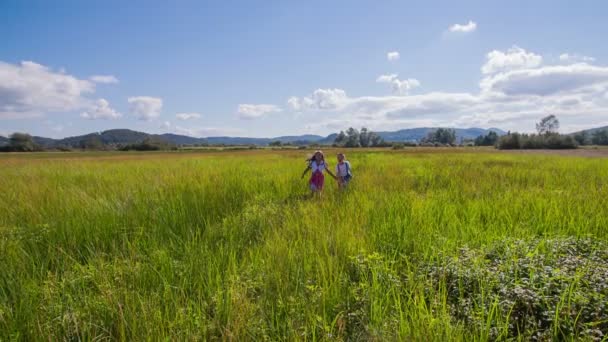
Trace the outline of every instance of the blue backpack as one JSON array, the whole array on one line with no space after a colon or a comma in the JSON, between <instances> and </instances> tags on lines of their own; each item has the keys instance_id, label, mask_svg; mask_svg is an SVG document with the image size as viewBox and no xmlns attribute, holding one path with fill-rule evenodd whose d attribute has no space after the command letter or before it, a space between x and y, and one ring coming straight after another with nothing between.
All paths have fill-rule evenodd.
<instances>
[{"instance_id":1,"label":"blue backpack","mask_svg":"<svg viewBox=\"0 0 608 342\"><path fill-rule=\"evenodd\" d=\"M350 168L350 163L347 161L345 161L345 162L347 173L346 177L345 175L345 180L348 181L350 181L353 177L353 175Z\"/></svg>"}]
</instances>

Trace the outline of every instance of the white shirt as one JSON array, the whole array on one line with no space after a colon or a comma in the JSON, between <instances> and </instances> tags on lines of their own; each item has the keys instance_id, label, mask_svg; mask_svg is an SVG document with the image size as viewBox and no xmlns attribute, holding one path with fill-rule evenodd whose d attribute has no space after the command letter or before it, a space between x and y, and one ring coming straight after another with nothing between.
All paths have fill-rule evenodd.
<instances>
[{"instance_id":1,"label":"white shirt","mask_svg":"<svg viewBox=\"0 0 608 342\"><path fill-rule=\"evenodd\" d=\"M316 161L312 161L311 164L311 168L313 173L317 171L319 171L321 172L328 168L327 167L324 161L319 164L318 165Z\"/></svg>"},{"instance_id":2,"label":"white shirt","mask_svg":"<svg viewBox=\"0 0 608 342\"><path fill-rule=\"evenodd\" d=\"M341 165L339 162L336 166L336 170L337 176L342 177L346 177L350 168L350 165L348 161L344 161ZM347 165L348 163L348 167Z\"/></svg>"}]
</instances>

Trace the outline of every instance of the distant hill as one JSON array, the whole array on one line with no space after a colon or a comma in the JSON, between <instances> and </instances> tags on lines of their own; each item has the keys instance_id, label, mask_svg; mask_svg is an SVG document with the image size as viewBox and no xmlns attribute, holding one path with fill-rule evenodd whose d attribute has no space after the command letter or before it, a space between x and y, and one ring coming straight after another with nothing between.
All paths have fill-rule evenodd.
<instances>
[{"instance_id":1,"label":"distant hill","mask_svg":"<svg viewBox=\"0 0 608 342\"><path fill-rule=\"evenodd\" d=\"M32 138L34 142L35 143L42 146L48 147L50 146L54 146L57 140L50 138L43 137L37 136L33 136Z\"/></svg>"},{"instance_id":2,"label":"distant hill","mask_svg":"<svg viewBox=\"0 0 608 342\"><path fill-rule=\"evenodd\" d=\"M123 145L139 143L150 137L163 140L171 144L180 145L196 145L200 144L219 145L267 145L274 141L299 145L313 144L332 145L338 133L331 134L325 137L318 135L283 136L271 138L235 137L225 136L199 138L169 133L160 135L152 134L125 129L114 129L105 131L58 139L54 139L36 136L32 137L37 144L50 148L64 146L77 148L87 141L98 140L105 145ZM437 129L437 127L424 127L420 128L404 129L396 131L387 131L377 132L386 142L404 142L413 141L418 142L430 132ZM473 139L494 130L499 135L507 134L502 130L493 128L488 129L476 128L455 128L457 140L466 139ZM8 143L8 138L0 136L0 146Z\"/></svg>"},{"instance_id":3,"label":"distant hill","mask_svg":"<svg viewBox=\"0 0 608 342\"><path fill-rule=\"evenodd\" d=\"M396 131L392 131L377 132L385 141L390 142L408 142L406 141L418 142L427 136L429 132L435 131L439 127L425 127L421 128L404 129ZM484 129L480 128L455 128L457 142L463 139L474 139L481 135L487 135L490 131L494 131L499 135L506 135L505 131L495 128Z\"/></svg>"},{"instance_id":4,"label":"distant hill","mask_svg":"<svg viewBox=\"0 0 608 342\"><path fill-rule=\"evenodd\" d=\"M167 133L167 134L158 135L158 138L159 137L164 140L173 144L180 145L188 145L207 144L207 140L204 138L198 138L187 136Z\"/></svg>"},{"instance_id":5,"label":"distant hill","mask_svg":"<svg viewBox=\"0 0 608 342\"><path fill-rule=\"evenodd\" d=\"M55 141L55 145L60 145L76 147L80 146L80 144L88 139L97 138L105 145L120 144L127 144L138 143L151 136L150 134L135 131L127 129L114 129L96 133L92 133L84 135L65 138Z\"/></svg>"},{"instance_id":6,"label":"distant hill","mask_svg":"<svg viewBox=\"0 0 608 342\"><path fill-rule=\"evenodd\" d=\"M300 141L306 141L311 142L318 141L325 138L325 137L317 135L302 135L298 136L283 136L269 139L272 141L280 141L283 143L291 143Z\"/></svg>"},{"instance_id":7,"label":"distant hill","mask_svg":"<svg viewBox=\"0 0 608 342\"><path fill-rule=\"evenodd\" d=\"M587 133L585 134L591 135L597 131L608 130L608 126L605 126L601 127L597 127L575 132L574 133L570 133L570 135L574 135L582 133Z\"/></svg>"}]
</instances>

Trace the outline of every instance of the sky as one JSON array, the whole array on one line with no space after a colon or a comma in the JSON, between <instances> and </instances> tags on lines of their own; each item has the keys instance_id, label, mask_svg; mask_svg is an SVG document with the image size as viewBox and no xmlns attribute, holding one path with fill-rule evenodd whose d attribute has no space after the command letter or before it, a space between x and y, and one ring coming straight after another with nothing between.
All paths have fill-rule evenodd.
<instances>
[{"instance_id":1,"label":"sky","mask_svg":"<svg viewBox=\"0 0 608 342\"><path fill-rule=\"evenodd\" d=\"M608 1L516 1L339 1L76 1L0 0L0 136L17 131L57 138L123 127L150 133L173 133L201 137L225 135L259 137L304 134L328 134L350 127L389 130L427 126L496 128L532 133L538 120L553 113L560 120L562 133L608 125L608 38Z\"/></svg>"}]
</instances>

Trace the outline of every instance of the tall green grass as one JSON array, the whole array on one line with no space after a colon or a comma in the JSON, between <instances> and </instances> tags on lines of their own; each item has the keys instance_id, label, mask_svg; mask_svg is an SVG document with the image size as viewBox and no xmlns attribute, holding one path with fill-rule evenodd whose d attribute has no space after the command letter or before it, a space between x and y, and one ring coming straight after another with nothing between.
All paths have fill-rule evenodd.
<instances>
[{"instance_id":1,"label":"tall green grass","mask_svg":"<svg viewBox=\"0 0 608 342\"><path fill-rule=\"evenodd\" d=\"M408 150L396 152L368 151L348 153L355 177L348 191L342 193L328 177L322 199L309 198L305 181L298 178L304 168L305 151L259 151L232 153L55 154L0 156L0 340L149 340L198 340L219 339L252 340L480 340L533 336L541 328L521 325L511 316L518 302L506 308L493 276L476 272L488 266L488 253L521 243L537 244L547 239L589 239L603 244L608 226L608 160L531 155ZM545 309L556 318L543 334L556 339L592 336L579 327L601 330L607 323L585 318L576 321L565 313L576 309L572 293L586 280L571 277L557 294L560 304ZM510 272L532 252L507 253L497 270ZM458 309L458 299L473 300L463 315ZM606 303L607 289L597 289L597 296ZM452 264L469 266L466 270L447 267ZM514 332L514 325L528 330ZM463 248L474 251L472 258ZM528 278L518 275L515 282Z\"/></svg>"}]
</instances>

